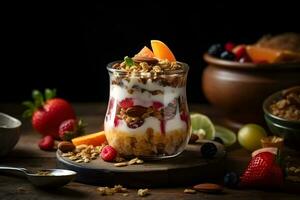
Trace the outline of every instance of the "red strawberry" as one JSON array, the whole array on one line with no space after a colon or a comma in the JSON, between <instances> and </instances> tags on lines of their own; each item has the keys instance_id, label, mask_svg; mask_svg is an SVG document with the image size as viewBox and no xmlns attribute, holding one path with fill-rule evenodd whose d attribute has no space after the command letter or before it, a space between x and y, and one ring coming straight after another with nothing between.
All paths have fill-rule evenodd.
<instances>
[{"instance_id":1,"label":"red strawberry","mask_svg":"<svg viewBox=\"0 0 300 200\"><path fill-rule=\"evenodd\" d=\"M272 153L268 152L262 152L253 157L243 175L241 176L240 180L240 186L242 187L263 188L271 188L280 187L283 183L283 172L279 165L276 162L276 157L277 156Z\"/></svg>"},{"instance_id":2,"label":"red strawberry","mask_svg":"<svg viewBox=\"0 0 300 200\"><path fill-rule=\"evenodd\" d=\"M161 102L157 101L154 101L152 106L153 106L154 109L158 110L164 106Z\"/></svg>"},{"instance_id":3,"label":"red strawberry","mask_svg":"<svg viewBox=\"0 0 300 200\"><path fill-rule=\"evenodd\" d=\"M110 162L115 160L113 159L115 159L117 155L117 151L111 146L108 145L106 146L102 149L100 156L101 154L101 158L105 161L106 161Z\"/></svg>"},{"instance_id":4,"label":"red strawberry","mask_svg":"<svg viewBox=\"0 0 300 200\"><path fill-rule=\"evenodd\" d=\"M48 135L46 136L40 140L40 142L38 144L40 149L45 150L53 150L54 144L54 140L52 136Z\"/></svg>"},{"instance_id":5,"label":"red strawberry","mask_svg":"<svg viewBox=\"0 0 300 200\"><path fill-rule=\"evenodd\" d=\"M59 139L59 135L58 131L60 124L64 121L68 119L76 119L76 117L73 109L69 103L65 99L55 98L56 90L45 89L45 98L38 90L34 90L32 95L34 100L34 102L27 101L22 103L29 108L24 112L23 117L32 117L32 125L37 131L43 135L51 135L54 139Z\"/></svg>"},{"instance_id":6,"label":"red strawberry","mask_svg":"<svg viewBox=\"0 0 300 200\"><path fill-rule=\"evenodd\" d=\"M64 121L63 121L59 127L59 135L62 140L66 141L70 141L70 140L83 134L84 134L84 127L85 127L82 121L82 120L69 119Z\"/></svg>"},{"instance_id":7,"label":"red strawberry","mask_svg":"<svg viewBox=\"0 0 300 200\"><path fill-rule=\"evenodd\" d=\"M120 107L126 109L133 106L134 104L133 100L131 99L133 98L126 98L124 99L119 103Z\"/></svg>"}]
</instances>

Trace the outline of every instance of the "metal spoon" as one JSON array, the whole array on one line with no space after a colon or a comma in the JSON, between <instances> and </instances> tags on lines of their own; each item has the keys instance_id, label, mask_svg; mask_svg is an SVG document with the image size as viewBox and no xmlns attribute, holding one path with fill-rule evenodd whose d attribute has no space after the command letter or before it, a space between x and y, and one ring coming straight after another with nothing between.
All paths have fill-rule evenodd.
<instances>
[{"instance_id":1,"label":"metal spoon","mask_svg":"<svg viewBox=\"0 0 300 200\"><path fill-rule=\"evenodd\" d=\"M35 172L30 171L24 168L18 168L12 167L0 166L0 171L2 171L14 174L21 175L25 177L34 185L38 187L59 187L63 186L68 183L74 179L77 173L73 171L69 170L59 169L45 169L39 170Z\"/></svg>"}]
</instances>

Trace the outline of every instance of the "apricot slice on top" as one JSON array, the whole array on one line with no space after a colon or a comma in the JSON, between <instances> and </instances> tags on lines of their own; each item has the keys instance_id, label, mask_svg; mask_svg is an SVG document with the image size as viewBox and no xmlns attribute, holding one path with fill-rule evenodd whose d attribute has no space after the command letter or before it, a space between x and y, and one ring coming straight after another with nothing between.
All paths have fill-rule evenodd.
<instances>
[{"instance_id":1,"label":"apricot slice on top","mask_svg":"<svg viewBox=\"0 0 300 200\"><path fill-rule=\"evenodd\" d=\"M154 53L146 46L144 46L140 51L139 53L134 56L141 57L149 57L153 58L154 57Z\"/></svg>"},{"instance_id":2,"label":"apricot slice on top","mask_svg":"<svg viewBox=\"0 0 300 200\"><path fill-rule=\"evenodd\" d=\"M78 137L72 139L72 143L76 146L83 144L88 145L99 146L106 142L106 139L104 131L100 131L102 132L99 132L91 134Z\"/></svg>"},{"instance_id":3,"label":"apricot slice on top","mask_svg":"<svg viewBox=\"0 0 300 200\"><path fill-rule=\"evenodd\" d=\"M172 52L167 45L162 42L158 40L151 40L151 46L155 57L161 59L166 59L172 62L176 61L174 54Z\"/></svg>"}]
</instances>

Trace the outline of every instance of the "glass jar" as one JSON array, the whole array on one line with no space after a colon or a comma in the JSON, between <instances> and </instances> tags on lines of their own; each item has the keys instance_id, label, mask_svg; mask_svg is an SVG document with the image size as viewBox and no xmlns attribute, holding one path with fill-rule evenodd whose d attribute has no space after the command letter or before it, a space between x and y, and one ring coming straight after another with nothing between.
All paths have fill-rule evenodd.
<instances>
[{"instance_id":1,"label":"glass jar","mask_svg":"<svg viewBox=\"0 0 300 200\"><path fill-rule=\"evenodd\" d=\"M187 64L179 62L176 63L182 65L182 69L160 73L146 72L130 72L114 69L112 66L118 62L114 62L107 65L110 78L110 97L104 123L105 133L108 143L116 149L121 156L128 157L140 157L144 159L159 159L177 156L183 151L189 140L191 132L191 126L186 95L186 83L188 70L189 68Z\"/></svg>"}]
</instances>

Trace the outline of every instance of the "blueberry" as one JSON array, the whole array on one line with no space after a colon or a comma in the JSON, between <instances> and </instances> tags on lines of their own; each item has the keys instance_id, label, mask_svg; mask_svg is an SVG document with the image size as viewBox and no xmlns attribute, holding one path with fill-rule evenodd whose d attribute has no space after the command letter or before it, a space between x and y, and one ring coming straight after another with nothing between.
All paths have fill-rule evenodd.
<instances>
[{"instance_id":1,"label":"blueberry","mask_svg":"<svg viewBox=\"0 0 300 200\"><path fill-rule=\"evenodd\" d=\"M224 144L223 140L219 137L215 137L214 140L215 141L221 144Z\"/></svg>"},{"instance_id":2,"label":"blueberry","mask_svg":"<svg viewBox=\"0 0 300 200\"><path fill-rule=\"evenodd\" d=\"M214 143L208 142L206 143L205 143L201 146L200 150L202 157L207 158L211 158L215 156L218 150L216 145Z\"/></svg>"},{"instance_id":3,"label":"blueberry","mask_svg":"<svg viewBox=\"0 0 300 200\"><path fill-rule=\"evenodd\" d=\"M234 172L228 172L224 177L224 185L228 187L232 188L236 187L239 181L239 176Z\"/></svg>"},{"instance_id":4,"label":"blueberry","mask_svg":"<svg viewBox=\"0 0 300 200\"><path fill-rule=\"evenodd\" d=\"M227 51L223 51L220 56L221 59L230 60L232 61L235 60L235 54L232 53Z\"/></svg>"},{"instance_id":5,"label":"blueberry","mask_svg":"<svg viewBox=\"0 0 300 200\"><path fill-rule=\"evenodd\" d=\"M208 50L208 54L216 57L220 57L221 53L224 51L224 47L220 44L213 44L213 46L212 44Z\"/></svg>"}]
</instances>

